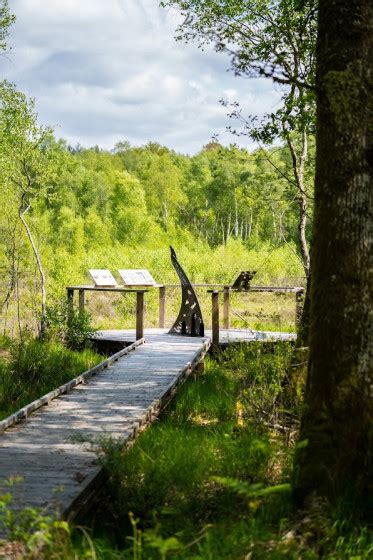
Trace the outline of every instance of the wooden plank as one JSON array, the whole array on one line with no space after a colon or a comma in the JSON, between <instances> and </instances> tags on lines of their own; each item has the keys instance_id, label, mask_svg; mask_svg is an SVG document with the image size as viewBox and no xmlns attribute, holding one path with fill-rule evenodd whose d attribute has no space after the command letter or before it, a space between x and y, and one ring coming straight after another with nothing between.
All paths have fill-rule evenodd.
<instances>
[{"instance_id":1,"label":"wooden plank","mask_svg":"<svg viewBox=\"0 0 373 560\"><path fill-rule=\"evenodd\" d=\"M86 382L90 378L109 366L118 359L126 355L140 345L144 343L144 339L142 338L137 340L128 347L123 349L109 358L70 381L29 404L0 422L0 436L4 431L4 430L23 419L26 419L31 413L45 405L49 405L52 400L65 393L67 393L78 385Z\"/></svg>"},{"instance_id":2,"label":"wooden plank","mask_svg":"<svg viewBox=\"0 0 373 560\"><path fill-rule=\"evenodd\" d=\"M101 472L94 449L99 447L99 439L103 437L113 437L121 444L131 441L158 413L163 404L173 395L179 383L183 382L206 352L210 343L208 338L184 338L162 334L148 337L147 343L140 345L136 351L125 354L103 371L87 379L84 384L77 385L68 393L61 394L53 399L50 405L38 408L22 421L7 428L0 438L0 466L3 488L6 479L12 475L24 476L22 486L11 489L15 497L13 507L16 512L27 506L34 507L41 506L51 511L58 505L60 513L65 515L75 509L82 495L86 501ZM78 439L80 435L93 441L93 445ZM63 486L56 499L54 487Z\"/></svg>"},{"instance_id":3,"label":"wooden plank","mask_svg":"<svg viewBox=\"0 0 373 560\"><path fill-rule=\"evenodd\" d=\"M76 285L74 286L68 286L66 290L71 290L73 291L81 289L85 291L100 291L107 292L130 293L134 293L141 292L145 293L149 291L146 289L131 289L124 287L120 286L112 287L94 286L90 285Z\"/></svg>"}]
</instances>

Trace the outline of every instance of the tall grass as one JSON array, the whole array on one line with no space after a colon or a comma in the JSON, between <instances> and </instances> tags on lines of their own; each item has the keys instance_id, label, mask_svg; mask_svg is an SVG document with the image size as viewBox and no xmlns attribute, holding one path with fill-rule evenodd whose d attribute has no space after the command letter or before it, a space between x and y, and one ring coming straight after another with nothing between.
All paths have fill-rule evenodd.
<instances>
[{"instance_id":1,"label":"tall grass","mask_svg":"<svg viewBox=\"0 0 373 560\"><path fill-rule=\"evenodd\" d=\"M23 339L14 341L2 339L2 356L0 360L0 420L35 399L59 386L100 362L103 358L91 350L87 349L81 352L77 352L66 349L61 343L40 341L26 335Z\"/></svg>"},{"instance_id":2,"label":"tall grass","mask_svg":"<svg viewBox=\"0 0 373 560\"><path fill-rule=\"evenodd\" d=\"M354 511L347 517L316 502L306 511L298 511L291 500L290 483L293 445L288 430L295 430L302 386L293 391L289 374L293 351L290 344L258 344L234 346L214 359L206 359L206 371L191 377L157 422L139 437L135 444L127 450L119 449L110 442L103 442L106 453L104 461L107 479L102 498L82 522L87 528L82 537L79 529L72 535L53 533L53 538L44 549L30 549L17 557L64 560L95 558L102 560L263 560L291 559L368 560L373 554L371 530L352 519Z\"/></svg>"},{"instance_id":3,"label":"tall grass","mask_svg":"<svg viewBox=\"0 0 373 560\"><path fill-rule=\"evenodd\" d=\"M106 560L134 558L145 560L172 558L197 560L276 559L282 558L299 559L369 557L371 550L369 532L346 522L342 524L334 512L297 512L289 490L293 444L288 432L296 429L296 419L300 404L300 389L289 392L289 374L293 353L291 344L256 345L236 345L214 360L208 359L204 373L191 378L159 421L140 437L135 445L124 453L113 449L108 452L106 463L108 481L106 499L90 519L97 556Z\"/></svg>"}]
</instances>

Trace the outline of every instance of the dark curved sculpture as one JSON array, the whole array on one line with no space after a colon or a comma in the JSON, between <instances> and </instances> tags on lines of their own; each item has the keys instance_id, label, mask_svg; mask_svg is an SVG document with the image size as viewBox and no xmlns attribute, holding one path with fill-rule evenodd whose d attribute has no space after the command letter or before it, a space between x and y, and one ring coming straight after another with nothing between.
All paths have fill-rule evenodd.
<instances>
[{"instance_id":1,"label":"dark curved sculpture","mask_svg":"<svg viewBox=\"0 0 373 560\"><path fill-rule=\"evenodd\" d=\"M177 259L176 253L171 246L171 261L180 279L182 290L182 302L179 314L172 328L170 329L169 334L176 334L190 336L204 336L204 325L201 311L197 296L186 274Z\"/></svg>"}]
</instances>

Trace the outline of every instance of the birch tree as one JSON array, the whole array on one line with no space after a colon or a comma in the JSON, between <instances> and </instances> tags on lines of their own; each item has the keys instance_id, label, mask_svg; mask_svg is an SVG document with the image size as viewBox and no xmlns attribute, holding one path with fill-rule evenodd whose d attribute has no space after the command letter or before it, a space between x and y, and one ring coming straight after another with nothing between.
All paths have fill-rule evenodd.
<instances>
[{"instance_id":1,"label":"birch tree","mask_svg":"<svg viewBox=\"0 0 373 560\"><path fill-rule=\"evenodd\" d=\"M197 41L202 48L210 42L216 51L226 53L230 56L232 68L236 75L255 78L269 78L282 88L282 103L278 110L261 116L243 114L237 101L232 107L229 115L241 121L244 129L229 127L233 133L247 134L260 143L270 144L277 138L284 140L291 157L293 177L285 177L296 189L294 200L299 209L298 240L304 271L308 279L310 271L310 258L307 238L308 202L309 196L305 180L305 169L308 158L308 137L314 133L314 59L316 35L316 0L168 0L160 3L164 6L178 8L184 19L177 29L176 40Z\"/></svg>"},{"instance_id":2,"label":"birch tree","mask_svg":"<svg viewBox=\"0 0 373 560\"><path fill-rule=\"evenodd\" d=\"M17 91L14 85L5 81L0 84L0 140L1 158L0 162L4 189L9 192L9 196L13 198L17 207L18 218L22 224L34 257L40 280L41 307L40 322L40 336L44 335L46 320L46 278L41 256L28 216L36 200L49 197L52 191L52 183L56 173L56 161L57 152L54 147L52 132L51 128L39 126L33 100L28 100L24 94Z\"/></svg>"}]
</instances>

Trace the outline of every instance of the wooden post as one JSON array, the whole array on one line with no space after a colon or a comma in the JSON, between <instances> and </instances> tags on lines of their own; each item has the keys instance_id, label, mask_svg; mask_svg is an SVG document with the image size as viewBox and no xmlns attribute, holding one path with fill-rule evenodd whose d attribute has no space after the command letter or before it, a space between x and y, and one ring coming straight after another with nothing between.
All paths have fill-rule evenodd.
<instances>
[{"instance_id":1,"label":"wooden post","mask_svg":"<svg viewBox=\"0 0 373 560\"><path fill-rule=\"evenodd\" d=\"M67 325L71 324L73 316L74 307L74 289L68 288L67 289Z\"/></svg>"},{"instance_id":2,"label":"wooden post","mask_svg":"<svg viewBox=\"0 0 373 560\"><path fill-rule=\"evenodd\" d=\"M195 373L198 374L203 374L205 370L205 361L203 360L201 360L196 366L194 370Z\"/></svg>"},{"instance_id":3,"label":"wooden post","mask_svg":"<svg viewBox=\"0 0 373 560\"><path fill-rule=\"evenodd\" d=\"M136 340L143 338L144 334L144 292L142 291L138 291L137 293L136 310Z\"/></svg>"},{"instance_id":4,"label":"wooden post","mask_svg":"<svg viewBox=\"0 0 373 560\"><path fill-rule=\"evenodd\" d=\"M219 291L212 291L212 347L213 351L217 351L219 348Z\"/></svg>"},{"instance_id":5,"label":"wooden post","mask_svg":"<svg viewBox=\"0 0 373 560\"><path fill-rule=\"evenodd\" d=\"M164 286L160 286L159 289L159 328L165 328L166 305L166 287Z\"/></svg>"},{"instance_id":6,"label":"wooden post","mask_svg":"<svg viewBox=\"0 0 373 560\"><path fill-rule=\"evenodd\" d=\"M303 302L304 298L304 288L300 288L300 289L296 291L295 298L296 302L295 317L295 324L298 325L302 315Z\"/></svg>"},{"instance_id":7,"label":"wooden post","mask_svg":"<svg viewBox=\"0 0 373 560\"><path fill-rule=\"evenodd\" d=\"M81 317L84 313L85 307L85 293L84 289L79 289L79 314Z\"/></svg>"},{"instance_id":8,"label":"wooden post","mask_svg":"<svg viewBox=\"0 0 373 560\"><path fill-rule=\"evenodd\" d=\"M224 312L223 318L223 322L225 330L230 328L230 286L224 286L224 303L223 314Z\"/></svg>"}]
</instances>

